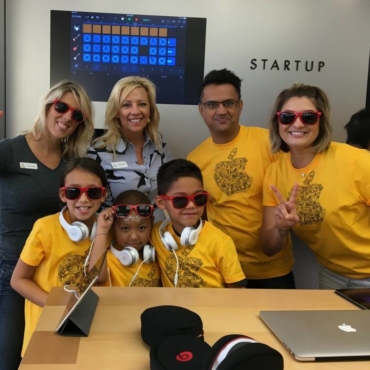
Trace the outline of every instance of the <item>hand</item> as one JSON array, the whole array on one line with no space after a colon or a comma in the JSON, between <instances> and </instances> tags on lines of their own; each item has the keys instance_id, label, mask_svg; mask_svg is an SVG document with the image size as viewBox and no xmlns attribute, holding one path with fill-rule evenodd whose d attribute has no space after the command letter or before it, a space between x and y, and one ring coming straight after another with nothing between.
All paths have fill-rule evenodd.
<instances>
[{"instance_id":1,"label":"hand","mask_svg":"<svg viewBox=\"0 0 370 370\"><path fill-rule=\"evenodd\" d=\"M112 208L106 208L98 215L97 224L97 234L100 233L107 233L111 227L113 223L114 217L114 213Z\"/></svg>"},{"instance_id":2,"label":"hand","mask_svg":"<svg viewBox=\"0 0 370 370\"><path fill-rule=\"evenodd\" d=\"M4 114L4 111L0 111L0 118L2 118Z\"/></svg>"},{"instance_id":3,"label":"hand","mask_svg":"<svg viewBox=\"0 0 370 370\"><path fill-rule=\"evenodd\" d=\"M271 186L271 188L275 194L275 195L279 202L279 205L275 207L274 215L275 215L276 226L279 232L288 232L294 225L298 223L299 219L296 209L295 202L298 194L299 186L297 183L293 187L291 195L289 199L286 202L279 191L275 186Z\"/></svg>"}]
</instances>

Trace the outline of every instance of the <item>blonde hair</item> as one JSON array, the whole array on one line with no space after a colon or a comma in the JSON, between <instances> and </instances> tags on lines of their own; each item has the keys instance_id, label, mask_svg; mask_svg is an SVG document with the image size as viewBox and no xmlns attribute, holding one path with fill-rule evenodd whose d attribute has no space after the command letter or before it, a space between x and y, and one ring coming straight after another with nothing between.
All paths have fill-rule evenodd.
<instances>
[{"instance_id":1,"label":"blonde hair","mask_svg":"<svg viewBox=\"0 0 370 370\"><path fill-rule=\"evenodd\" d=\"M316 153L323 152L330 146L331 140L332 129L330 121L331 119L331 113L330 104L327 96L323 90L315 86L298 83L294 83L291 87L284 90L279 94L276 100L275 105L272 111L269 123L271 150L273 154L281 150L288 153L289 147L281 138L279 132L279 124L277 114L282 108L287 101L294 97L304 97L310 100L315 106L318 111L322 113L319 122L319 134L312 146L312 151Z\"/></svg>"},{"instance_id":2,"label":"blonde hair","mask_svg":"<svg viewBox=\"0 0 370 370\"><path fill-rule=\"evenodd\" d=\"M93 110L91 102L86 92L82 86L74 82L63 80L53 86L46 95L41 98L39 111L34 120L32 128L26 133L32 133L35 139L39 140L45 131L46 125L46 118L55 100L61 99L66 93L72 93L79 104L81 110L85 116L84 121L78 125L71 135L62 140L63 148L63 157L68 160L73 158L84 157L91 142L94 133L93 114Z\"/></svg>"},{"instance_id":3,"label":"blonde hair","mask_svg":"<svg viewBox=\"0 0 370 370\"><path fill-rule=\"evenodd\" d=\"M150 139L154 143L158 150L162 151L162 142L158 131L160 118L158 109L156 105L156 87L151 81L146 78L135 76L130 76L121 79L114 85L107 103L105 117L105 125L107 129L106 133L94 140L94 146L97 148L104 148L108 146L112 149L115 156L116 152L116 148L121 138L127 143L127 139L124 135L121 129L121 124L120 119L116 117L120 107L120 97L122 101L136 88L144 88L147 93L150 107L150 119L144 130L148 134Z\"/></svg>"}]
</instances>

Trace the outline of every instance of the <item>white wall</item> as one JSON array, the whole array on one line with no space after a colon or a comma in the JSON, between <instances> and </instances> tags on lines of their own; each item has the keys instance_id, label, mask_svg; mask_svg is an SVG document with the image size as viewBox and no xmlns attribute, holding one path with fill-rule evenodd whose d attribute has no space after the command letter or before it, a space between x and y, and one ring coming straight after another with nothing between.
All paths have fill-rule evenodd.
<instances>
[{"instance_id":1,"label":"white wall","mask_svg":"<svg viewBox=\"0 0 370 370\"><path fill-rule=\"evenodd\" d=\"M370 29L370 0L364 0L152 0L123 1L111 0L7 0L6 59L7 66L6 83L7 136L11 137L30 127L37 110L39 97L48 91L50 79L49 52L50 10L68 10L201 17L207 18L205 71L227 67L243 78L242 95L244 101L243 124L265 127L271 109L278 92L296 82L316 84L327 92L332 103L334 140L345 141L343 127L353 113L365 106L369 53ZM165 135L175 156L184 156L209 134L195 106L160 105L161 119L161 130ZM252 58L268 59L269 69L276 58L281 68L284 60L298 60L315 62L315 71L307 72L302 68L298 71L262 70L260 61L257 70L250 69ZM104 103L96 101L96 127L103 127ZM318 61L325 61L325 67L318 73L317 66Z\"/></svg>"},{"instance_id":2,"label":"white wall","mask_svg":"<svg viewBox=\"0 0 370 370\"><path fill-rule=\"evenodd\" d=\"M270 110L277 95L282 89L296 82L317 84L327 92L331 101L333 113L334 139L341 141L345 139L343 127L352 113L365 106L370 34L370 2L366 0L258 0L142 0L134 2L111 0L7 0L7 55L7 116L8 136L13 136L29 127L36 113L38 100L50 87L50 44L49 40L50 20L50 10L70 10L203 17L207 18L205 72L217 68L227 67L243 78L242 95L244 102L243 123L265 127ZM209 134L200 118L196 106L159 105L162 117L161 129L165 134L175 155L183 156ZM252 58L269 59L268 67L276 58L281 66L285 59L293 61L298 59L304 61L325 61L325 66L321 72L262 70L260 66L255 70L250 70L250 62ZM103 127L105 103L96 102L96 127Z\"/></svg>"}]
</instances>

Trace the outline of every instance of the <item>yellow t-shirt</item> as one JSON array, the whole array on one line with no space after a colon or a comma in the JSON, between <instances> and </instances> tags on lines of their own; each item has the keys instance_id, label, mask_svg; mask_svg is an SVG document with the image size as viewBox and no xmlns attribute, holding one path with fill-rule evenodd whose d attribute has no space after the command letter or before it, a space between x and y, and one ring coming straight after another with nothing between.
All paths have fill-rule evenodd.
<instances>
[{"instance_id":1,"label":"yellow t-shirt","mask_svg":"<svg viewBox=\"0 0 370 370\"><path fill-rule=\"evenodd\" d=\"M34 276L34 282L43 290L48 294L52 287L68 285L72 287L76 286L82 290L89 285L91 281L91 277L85 277L83 266L91 244L91 240L89 239L77 243L72 241L65 230L61 226L59 220L59 213L42 218L36 221L19 258L25 263L32 266L37 266ZM25 329L22 356L24 353L43 309L27 300L25 302ZM68 211L64 213L64 217L69 224L70 222Z\"/></svg>"},{"instance_id":2,"label":"yellow t-shirt","mask_svg":"<svg viewBox=\"0 0 370 370\"><path fill-rule=\"evenodd\" d=\"M240 126L240 132L234 140L225 144L215 144L210 136L188 155L188 159L199 166L203 175L204 189L211 194L207 206L207 217L209 221L233 239L238 252L238 256L245 276L250 279L261 279L282 276L290 272L294 261L291 249L291 242L289 237L285 251L272 257L267 257L262 251L260 240L260 232L262 220L263 181L266 169L276 158L271 155L268 133L266 129L251 127Z\"/></svg>"},{"instance_id":3,"label":"yellow t-shirt","mask_svg":"<svg viewBox=\"0 0 370 370\"><path fill-rule=\"evenodd\" d=\"M283 197L287 199L295 182L300 185L296 206L300 222L293 228L296 233L314 252L320 264L333 272L346 277L359 279L370 277L370 152L339 143L332 143L327 151L316 155L312 162L306 168L296 169L292 166L289 153L285 154L267 170L264 186L264 206L275 207L278 203L270 187L276 185Z\"/></svg>"},{"instance_id":4,"label":"yellow t-shirt","mask_svg":"<svg viewBox=\"0 0 370 370\"><path fill-rule=\"evenodd\" d=\"M138 269L143 260L141 258L135 265L129 266L123 266L119 259L114 256L112 252L108 249L107 256L107 263L109 271L109 277L105 284L106 286L121 287L128 287L131 281ZM140 268L139 272L134 281L131 285L131 287L157 287L161 286L160 277L160 270L157 262L147 264L143 263Z\"/></svg>"},{"instance_id":5,"label":"yellow t-shirt","mask_svg":"<svg viewBox=\"0 0 370 370\"><path fill-rule=\"evenodd\" d=\"M171 222L162 232L169 231L179 247L175 252L179 261L178 282L177 287L206 287L219 288L224 287L228 284L236 283L245 279L237 255L235 246L231 238L208 222L205 221L196 244L188 247L181 246L180 239L173 230ZM164 287L174 287L174 279L177 266L176 259L173 253L165 248L160 237L159 228L161 223L156 223L152 231L151 238L151 243L155 248L158 261L161 271L162 283Z\"/></svg>"}]
</instances>

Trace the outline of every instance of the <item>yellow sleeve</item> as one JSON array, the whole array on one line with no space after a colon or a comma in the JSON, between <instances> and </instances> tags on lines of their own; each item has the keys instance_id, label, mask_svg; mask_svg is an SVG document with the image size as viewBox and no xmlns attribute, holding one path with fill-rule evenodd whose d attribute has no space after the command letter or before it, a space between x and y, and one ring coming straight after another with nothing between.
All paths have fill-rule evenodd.
<instances>
[{"instance_id":1,"label":"yellow sleeve","mask_svg":"<svg viewBox=\"0 0 370 370\"><path fill-rule=\"evenodd\" d=\"M271 185L277 185L276 169L275 169L277 164L276 163L271 165L267 168L266 173L264 178L263 191L263 206L271 207L275 207L278 203L276 198L271 188ZM274 174L275 176L272 175Z\"/></svg>"},{"instance_id":2,"label":"yellow sleeve","mask_svg":"<svg viewBox=\"0 0 370 370\"><path fill-rule=\"evenodd\" d=\"M370 207L370 170L369 172L370 166L370 151L364 150L359 152L361 152L354 164L353 171L353 176L355 187L359 194L361 200Z\"/></svg>"},{"instance_id":3,"label":"yellow sleeve","mask_svg":"<svg viewBox=\"0 0 370 370\"><path fill-rule=\"evenodd\" d=\"M222 249L219 250L219 269L224 281L228 284L236 283L245 279L245 276L241 268L236 249L235 245L231 238L226 235L222 244Z\"/></svg>"},{"instance_id":4,"label":"yellow sleeve","mask_svg":"<svg viewBox=\"0 0 370 370\"><path fill-rule=\"evenodd\" d=\"M20 256L20 259L27 264L31 266L38 266L45 256L45 250L44 246L46 241L45 231L45 227L43 224L43 220L39 218L35 223L33 228L29 236L26 241L25 245Z\"/></svg>"}]
</instances>

